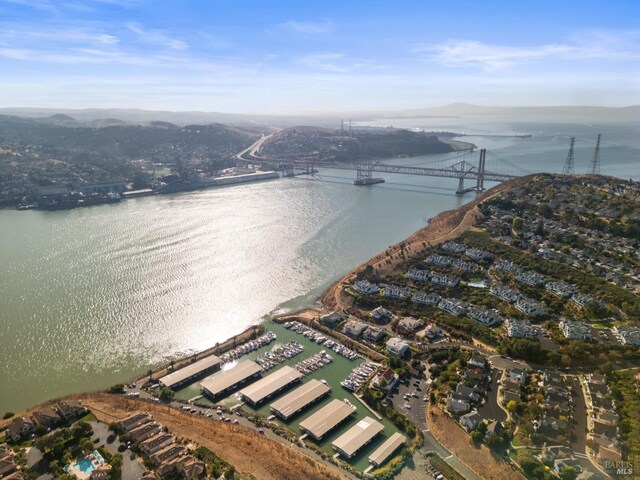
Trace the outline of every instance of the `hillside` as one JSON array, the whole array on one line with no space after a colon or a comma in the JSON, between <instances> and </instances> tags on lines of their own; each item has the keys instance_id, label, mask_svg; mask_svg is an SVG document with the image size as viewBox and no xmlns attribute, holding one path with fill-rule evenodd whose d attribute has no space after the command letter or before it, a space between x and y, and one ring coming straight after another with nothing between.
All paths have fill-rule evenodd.
<instances>
[{"instance_id":1,"label":"hillside","mask_svg":"<svg viewBox=\"0 0 640 480\"><path fill-rule=\"evenodd\" d=\"M346 162L366 159L413 156L434 153L445 153L453 151L453 147L441 141L435 136L420 132L415 132L399 129L371 129L354 131L351 135L344 131L305 126L300 126L281 130L268 139L262 146L261 153L262 157L275 157L283 159Z\"/></svg>"}]
</instances>

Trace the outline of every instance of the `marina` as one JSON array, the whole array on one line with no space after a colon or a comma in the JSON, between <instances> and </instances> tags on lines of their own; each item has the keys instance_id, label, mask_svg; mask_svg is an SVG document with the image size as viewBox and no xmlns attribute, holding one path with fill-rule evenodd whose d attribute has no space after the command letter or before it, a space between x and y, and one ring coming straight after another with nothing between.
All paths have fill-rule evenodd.
<instances>
[{"instance_id":1,"label":"marina","mask_svg":"<svg viewBox=\"0 0 640 480\"><path fill-rule=\"evenodd\" d=\"M226 363L245 355L258 349L275 341L276 337L275 333L269 331L254 340L248 342L222 355L221 360Z\"/></svg>"},{"instance_id":2,"label":"marina","mask_svg":"<svg viewBox=\"0 0 640 480\"><path fill-rule=\"evenodd\" d=\"M304 350L304 346L295 341L288 342L290 343L275 346L272 350L258 357L255 361L257 363L262 367L263 371L268 371L286 360L290 359L299 354Z\"/></svg>"},{"instance_id":3,"label":"marina","mask_svg":"<svg viewBox=\"0 0 640 480\"><path fill-rule=\"evenodd\" d=\"M347 378L341 382L342 387L354 392L358 390L375 374L379 367L377 364L370 362L366 362L354 368Z\"/></svg>"},{"instance_id":4,"label":"marina","mask_svg":"<svg viewBox=\"0 0 640 480\"><path fill-rule=\"evenodd\" d=\"M327 352L323 350L316 353L310 357L294 365L293 368L305 375L308 375L312 373L333 361L333 359Z\"/></svg>"},{"instance_id":5,"label":"marina","mask_svg":"<svg viewBox=\"0 0 640 480\"><path fill-rule=\"evenodd\" d=\"M324 335L301 323L296 321L284 323L284 327L302 335L319 344L327 347L339 354L350 360L354 360L361 357L357 353L341 344L340 342L329 339Z\"/></svg>"}]
</instances>

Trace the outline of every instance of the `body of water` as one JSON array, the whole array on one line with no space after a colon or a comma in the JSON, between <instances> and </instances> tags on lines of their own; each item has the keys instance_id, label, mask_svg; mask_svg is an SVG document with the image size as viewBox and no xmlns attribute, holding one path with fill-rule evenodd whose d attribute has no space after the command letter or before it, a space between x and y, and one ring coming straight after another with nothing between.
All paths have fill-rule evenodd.
<instances>
[{"instance_id":1,"label":"body of water","mask_svg":"<svg viewBox=\"0 0 640 480\"><path fill-rule=\"evenodd\" d=\"M454 195L458 180L386 175L387 183L370 188L351 185L355 172L323 170L316 179L292 178L174 195L132 199L117 204L54 212L0 210L0 411L15 410L67 393L99 389L123 381L164 360L212 346L272 313L309 306L331 282L388 246L407 237L440 211L456 208L473 198L473 193L461 198ZM467 125L433 125L413 118L404 126L483 133L533 133L532 139L468 137L470 141L530 171L562 171L570 135L576 135L576 172L587 170L597 133L603 133L602 173L640 180L640 132L637 126L537 125L485 123L472 129ZM392 161L401 164L425 165L445 156L426 156Z\"/></svg>"}]
</instances>

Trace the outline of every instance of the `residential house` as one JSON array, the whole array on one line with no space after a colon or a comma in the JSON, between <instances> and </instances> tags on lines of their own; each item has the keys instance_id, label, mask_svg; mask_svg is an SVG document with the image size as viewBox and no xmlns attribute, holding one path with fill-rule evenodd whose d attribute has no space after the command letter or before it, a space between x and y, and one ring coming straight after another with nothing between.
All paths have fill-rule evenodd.
<instances>
[{"instance_id":1,"label":"residential house","mask_svg":"<svg viewBox=\"0 0 640 480\"><path fill-rule=\"evenodd\" d=\"M332 327L344 320L344 315L339 312L335 311L318 317L318 321L322 324L326 326Z\"/></svg>"},{"instance_id":2,"label":"residential house","mask_svg":"<svg viewBox=\"0 0 640 480\"><path fill-rule=\"evenodd\" d=\"M465 312L465 307L464 303L459 300L455 299L443 299L438 305L439 309L457 317L462 316Z\"/></svg>"},{"instance_id":3,"label":"residential house","mask_svg":"<svg viewBox=\"0 0 640 480\"><path fill-rule=\"evenodd\" d=\"M411 293L410 289L404 287L400 287L393 285L388 285L384 290L384 296L386 297L400 299L406 299Z\"/></svg>"},{"instance_id":4,"label":"residential house","mask_svg":"<svg viewBox=\"0 0 640 480\"><path fill-rule=\"evenodd\" d=\"M477 411L474 411L461 416L459 420L460 424L469 432L475 429L478 425L482 419L482 418Z\"/></svg>"},{"instance_id":5,"label":"residential house","mask_svg":"<svg viewBox=\"0 0 640 480\"><path fill-rule=\"evenodd\" d=\"M497 310L490 310L473 306L469 306L467 309L467 316L471 318L488 327L492 327L497 325L502 322L502 318Z\"/></svg>"},{"instance_id":6,"label":"residential house","mask_svg":"<svg viewBox=\"0 0 640 480\"><path fill-rule=\"evenodd\" d=\"M366 341L372 343L378 343L385 338L385 333L383 329L371 326L370 326L363 332L362 338Z\"/></svg>"},{"instance_id":7,"label":"residential house","mask_svg":"<svg viewBox=\"0 0 640 480\"><path fill-rule=\"evenodd\" d=\"M454 398L450 395L446 403L448 411L453 414L457 415L462 414L469 412L471 408L469 402Z\"/></svg>"},{"instance_id":8,"label":"residential house","mask_svg":"<svg viewBox=\"0 0 640 480\"><path fill-rule=\"evenodd\" d=\"M377 321L382 321L386 323L387 322L393 320L394 316L393 313L386 309L380 306L376 308L371 312L372 319L373 318Z\"/></svg>"},{"instance_id":9,"label":"residential house","mask_svg":"<svg viewBox=\"0 0 640 480\"><path fill-rule=\"evenodd\" d=\"M424 326L425 322L423 319L417 319L413 317L403 317L398 323L398 327L408 332L414 333L423 326Z\"/></svg>"},{"instance_id":10,"label":"residential house","mask_svg":"<svg viewBox=\"0 0 640 480\"><path fill-rule=\"evenodd\" d=\"M167 463L179 456L187 454L186 448L180 445L176 444L172 444L159 451L155 453L149 457L154 464L159 465L163 463Z\"/></svg>"},{"instance_id":11,"label":"residential house","mask_svg":"<svg viewBox=\"0 0 640 480\"><path fill-rule=\"evenodd\" d=\"M354 283L353 288L358 292L365 295L370 295L378 293L380 289L377 285L370 282L366 280L361 280Z\"/></svg>"},{"instance_id":12,"label":"residential house","mask_svg":"<svg viewBox=\"0 0 640 480\"><path fill-rule=\"evenodd\" d=\"M431 276L431 272L423 270L412 268L407 272L405 276L410 279L416 281L425 282L429 281Z\"/></svg>"},{"instance_id":13,"label":"residential house","mask_svg":"<svg viewBox=\"0 0 640 480\"><path fill-rule=\"evenodd\" d=\"M160 433L139 443L139 447L142 452L149 456L162 449L176 442L172 434L164 433Z\"/></svg>"},{"instance_id":14,"label":"residential house","mask_svg":"<svg viewBox=\"0 0 640 480\"><path fill-rule=\"evenodd\" d=\"M547 281L545 276L534 272L520 272L515 275L515 279L518 281L535 287L544 285Z\"/></svg>"},{"instance_id":15,"label":"residential house","mask_svg":"<svg viewBox=\"0 0 640 480\"><path fill-rule=\"evenodd\" d=\"M162 430L162 426L155 422L149 422L134 429L128 432L128 434L134 443L139 443L157 434Z\"/></svg>"},{"instance_id":16,"label":"residential house","mask_svg":"<svg viewBox=\"0 0 640 480\"><path fill-rule=\"evenodd\" d=\"M416 291L412 296L412 300L413 302L431 306L437 305L441 300L441 296L437 294L433 293L427 293L423 291Z\"/></svg>"},{"instance_id":17,"label":"residential house","mask_svg":"<svg viewBox=\"0 0 640 480\"><path fill-rule=\"evenodd\" d=\"M478 368L483 369L486 367L486 361L482 356L473 354L467 363L469 366Z\"/></svg>"},{"instance_id":18,"label":"residential house","mask_svg":"<svg viewBox=\"0 0 640 480\"><path fill-rule=\"evenodd\" d=\"M504 428L503 424L499 421L495 420L491 422L490 422L487 427L486 434L487 436L492 435L500 435Z\"/></svg>"},{"instance_id":19,"label":"residential house","mask_svg":"<svg viewBox=\"0 0 640 480\"><path fill-rule=\"evenodd\" d=\"M515 338L536 337L536 332L531 323L525 320L519 321L512 319L507 319L505 324L507 331L507 335L510 337Z\"/></svg>"},{"instance_id":20,"label":"residential house","mask_svg":"<svg viewBox=\"0 0 640 480\"><path fill-rule=\"evenodd\" d=\"M545 289L549 290L553 294L561 298L569 298L573 296L578 290L576 286L565 282L551 282L546 284L545 285Z\"/></svg>"},{"instance_id":21,"label":"residential house","mask_svg":"<svg viewBox=\"0 0 640 480\"><path fill-rule=\"evenodd\" d=\"M452 261L450 257L440 255L436 254L428 255L425 261L427 264L439 266L443 267L447 267L451 265Z\"/></svg>"},{"instance_id":22,"label":"residential house","mask_svg":"<svg viewBox=\"0 0 640 480\"><path fill-rule=\"evenodd\" d=\"M18 442L22 439L32 434L34 430L35 425L33 421L30 417L24 416L15 419L8 425L6 431L6 435L7 439L13 442Z\"/></svg>"},{"instance_id":23,"label":"residential house","mask_svg":"<svg viewBox=\"0 0 640 480\"><path fill-rule=\"evenodd\" d=\"M392 369L387 367L379 371L374 377L371 382L372 386L377 389L390 391L395 385L398 379L398 375L394 373Z\"/></svg>"},{"instance_id":24,"label":"residential house","mask_svg":"<svg viewBox=\"0 0 640 480\"><path fill-rule=\"evenodd\" d=\"M398 356L402 357L408 352L409 348L409 344L405 342L400 338L396 337L391 337L386 343L386 347L388 351Z\"/></svg>"},{"instance_id":25,"label":"residential house","mask_svg":"<svg viewBox=\"0 0 640 480\"><path fill-rule=\"evenodd\" d=\"M458 242L448 241L442 245L442 249L449 252L456 253L463 253L468 249L465 245L457 243Z\"/></svg>"},{"instance_id":26,"label":"residential house","mask_svg":"<svg viewBox=\"0 0 640 480\"><path fill-rule=\"evenodd\" d=\"M117 427L122 431L126 433L144 424L148 423L152 421L152 416L148 413L136 412L117 422Z\"/></svg>"},{"instance_id":27,"label":"residential house","mask_svg":"<svg viewBox=\"0 0 640 480\"><path fill-rule=\"evenodd\" d=\"M36 423L37 424L47 428L52 428L56 426L61 422L61 418L56 411L50 408L46 408L35 412L34 411L33 418Z\"/></svg>"},{"instance_id":28,"label":"residential house","mask_svg":"<svg viewBox=\"0 0 640 480\"><path fill-rule=\"evenodd\" d=\"M5 478L5 475L9 475L17 470L17 466L14 462L12 457L7 457L0 460L0 478Z\"/></svg>"},{"instance_id":29,"label":"residential house","mask_svg":"<svg viewBox=\"0 0 640 480\"><path fill-rule=\"evenodd\" d=\"M490 254L486 252L476 248L470 248L465 251L465 255L470 258L474 260L481 260L490 256Z\"/></svg>"},{"instance_id":30,"label":"residential house","mask_svg":"<svg viewBox=\"0 0 640 480\"><path fill-rule=\"evenodd\" d=\"M546 312L542 306L537 302L529 299L521 298L516 301L516 308L523 313L528 316L536 317L541 316L546 314Z\"/></svg>"},{"instance_id":31,"label":"residential house","mask_svg":"<svg viewBox=\"0 0 640 480\"><path fill-rule=\"evenodd\" d=\"M367 324L356 320L350 320L345 323L343 329L344 333L345 333L358 339L367 328Z\"/></svg>"},{"instance_id":32,"label":"residential house","mask_svg":"<svg viewBox=\"0 0 640 480\"><path fill-rule=\"evenodd\" d=\"M70 424L76 421L88 413L88 409L82 405L79 401L70 401L62 401L56 404L57 411L60 416L66 423Z\"/></svg>"},{"instance_id":33,"label":"residential house","mask_svg":"<svg viewBox=\"0 0 640 480\"><path fill-rule=\"evenodd\" d=\"M520 386L524 385L526 383L528 376L528 374L526 370L518 368L511 368L507 374L507 378L517 381Z\"/></svg>"},{"instance_id":34,"label":"residential house","mask_svg":"<svg viewBox=\"0 0 640 480\"><path fill-rule=\"evenodd\" d=\"M431 284L438 285L452 288L458 285L460 281L460 277L435 272L431 272Z\"/></svg>"},{"instance_id":35,"label":"residential house","mask_svg":"<svg viewBox=\"0 0 640 480\"><path fill-rule=\"evenodd\" d=\"M506 286L500 285L493 285L490 289L490 293L497 298L510 303L514 303L518 301L522 296L519 292L512 289Z\"/></svg>"},{"instance_id":36,"label":"residential house","mask_svg":"<svg viewBox=\"0 0 640 480\"><path fill-rule=\"evenodd\" d=\"M568 320L563 320L559 322L559 326L565 338L571 339L590 340L593 338L591 329L588 325L583 322L576 322Z\"/></svg>"}]
</instances>

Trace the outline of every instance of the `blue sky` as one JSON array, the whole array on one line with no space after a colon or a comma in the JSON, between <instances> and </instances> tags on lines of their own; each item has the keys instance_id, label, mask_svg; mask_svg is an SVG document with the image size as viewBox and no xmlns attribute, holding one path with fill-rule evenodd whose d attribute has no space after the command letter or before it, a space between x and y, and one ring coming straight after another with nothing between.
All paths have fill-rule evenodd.
<instances>
[{"instance_id":1,"label":"blue sky","mask_svg":"<svg viewBox=\"0 0 640 480\"><path fill-rule=\"evenodd\" d=\"M621 106L640 104L640 1L413 1L275 1L0 0L0 107L42 107L71 108L106 107L237 112L291 112L421 108L459 102L487 105L590 105Z\"/></svg>"}]
</instances>

